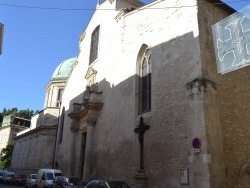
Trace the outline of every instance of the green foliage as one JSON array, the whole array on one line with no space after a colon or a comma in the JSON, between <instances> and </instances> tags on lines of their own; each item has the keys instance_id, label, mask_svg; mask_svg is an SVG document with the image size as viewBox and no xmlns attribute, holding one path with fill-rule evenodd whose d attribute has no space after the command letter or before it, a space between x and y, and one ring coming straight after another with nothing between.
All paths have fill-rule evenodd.
<instances>
[{"instance_id":1,"label":"green foliage","mask_svg":"<svg viewBox=\"0 0 250 188\"><path fill-rule=\"evenodd\" d=\"M14 141L12 141L8 143L6 147L1 150L0 157L0 168L4 169L9 168L11 164L11 160L14 146L14 143L15 145Z\"/></svg>"},{"instance_id":2,"label":"green foliage","mask_svg":"<svg viewBox=\"0 0 250 188\"><path fill-rule=\"evenodd\" d=\"M3 116L1 112L0 115L0 128L2 126Z\"/></svg>"}]
</instances>

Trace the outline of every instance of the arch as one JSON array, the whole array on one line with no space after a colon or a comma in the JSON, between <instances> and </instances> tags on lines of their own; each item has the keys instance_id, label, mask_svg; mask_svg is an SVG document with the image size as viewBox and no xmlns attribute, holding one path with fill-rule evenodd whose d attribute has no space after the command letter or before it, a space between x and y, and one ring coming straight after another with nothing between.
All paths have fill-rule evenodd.
<instances>
[{"instance_id":1,"label":"arch","mask_svg":"<svg viewBox=\"0 0 250 188\"><path fill-rule=\"evenodd\" d=\"M145 113L151 110L151 61L150 63L151 55L151 51L148 45L144 44L143 44L139 50L136 62L136 93L136 108L138 112L138 115Z\"/></svg>"},{"instance_id":2,"label":"arch","mask_svg":"<svg viewBox=\"0 0 250 188\"><path fill-rule=\"evenodd\" d=\"M250 165L248 164L244 164L246 165L243 165L240 171L240 177L244 176L245 173L249 173L250 175Z\"/></svg>"},{"instance_id":3,"label":"arch","mask_svg":"<svg viewBox=\"0 0 250 188\"><path fill-rule=\"evenodd\" d=\"M242 188L249 187L250 183L250 165L248 164L246 164L242 166L240 170L239 177L239 187Z\"/></svg>"}]
</instances>

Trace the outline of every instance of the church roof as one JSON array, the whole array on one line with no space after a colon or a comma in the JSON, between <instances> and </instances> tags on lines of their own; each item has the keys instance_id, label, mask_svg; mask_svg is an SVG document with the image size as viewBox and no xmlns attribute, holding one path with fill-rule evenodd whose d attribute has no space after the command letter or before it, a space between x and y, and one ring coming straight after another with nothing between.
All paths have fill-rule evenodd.
<instances>
[{"instance_id":1,"label":"church roof","mask_svg":"<svg viewBox=\"0 0 250 188\"><path fill-rule=\"evenodd\" d=\"M52 80L59 80L68 79L68 77L69 77L72 70L73 66L76 61L76 58L71 58L66 60L65 59L62 63L61 62L55 70L52 76Z\"/></svg>"}]
</instances>

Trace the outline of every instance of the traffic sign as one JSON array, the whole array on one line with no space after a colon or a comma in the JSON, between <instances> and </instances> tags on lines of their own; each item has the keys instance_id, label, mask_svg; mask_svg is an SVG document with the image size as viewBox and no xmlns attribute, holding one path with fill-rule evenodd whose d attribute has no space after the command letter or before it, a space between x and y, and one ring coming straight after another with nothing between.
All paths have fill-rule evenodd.
<instances>
[{"instance_id":1,"label":"traffic sign","mask_svg":"<svg viewBox=\"0 0 250 188\"><path fill-rule=\"evenodd\" d=\"M192 144L193 148L195 149L199 149L201 144L200 143L199 137L198 139L197 137L193 139Z\"/></svg>"}]
</instances>

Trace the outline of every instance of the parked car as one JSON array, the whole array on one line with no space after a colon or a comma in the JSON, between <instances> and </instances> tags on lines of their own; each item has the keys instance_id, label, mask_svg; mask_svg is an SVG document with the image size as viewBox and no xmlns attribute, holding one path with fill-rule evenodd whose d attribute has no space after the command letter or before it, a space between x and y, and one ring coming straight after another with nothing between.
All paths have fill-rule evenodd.
<instances>
[{"instance_id":1,"label":"parked car","mask_svg":"<svg viewBox=\"0 0 250 188\"><path fill-rule=\"evenodd\" d=\"M15 185L25 185L26 184L27 176L25 175L19 175L17 174L10 179L10 184Z\"/></svg>"},{"instance_id":2,"label":"parked car","mask_svg":"<svg viewBox=\"0 0 250 188\"><path fill-rule=\"evenodd\" d=\"M84 181L77 177L69 177L57 176L59 177L55 177L52 183L51 187L54 188L83 188L86 184L87 186L88 181Z\"/></svg>"},{"instance_id":3,"label":"parked car","mask_svg":"<svg viewBox=\"0 0 250 188\"><path fill-rule=\"evenodd\" d=\"M35 180L37 176L37 174L30 174L27 179L26 182L26 188L30 188L35 187Z\"/></svg>"},{"instance_id":4,"label":"parked car","mask_svg":"<svg viewBox=\"0 0 250 188\"><path fill-rule=\"evenodd\" d=\"M4 183L9 184L13 176L14 177L15 176L15 172L9 172L9 171L5 173L3 178L2 181Z\"/></svg>"},{"instance_id":5,"label":"parked car","mask_svg":"<svg viewBox=\"0 0 250 188\"><path fill-rule=\"evenodd\" d=\"M83 186L87 185L90 181L88 180L81 180L80 178L76 177L72 177L74 176L70 177L66 177L66 178L70 185L72 185L79 186L83 188Z\"/></svg>"},{"instance_id":6,"label":"parked car","mask_svg":"<svg viewBox=\"0 0 250 188\"><path fill-rule=\"evenodd\" d=\"M39 169L37 173L37 176L35 182L35 186L38 188L46 188L51 187L53 179L58 176L63 176L63 174L60 170L56 169Z\"/></svg>"},{"instance_id":7,"label":"parked car","mask_svg":"<svg viewBox=\"0 0 250 188\"><path fill-rule=\"evenodd\" d=\"M122 181L109 181L97 180L93 180L89 182L85 187L86 188L130 188L130 186L126 183Z\"/></svg>"},{"instance_id":8,"label":"parked car","mask_svg":"<svg viewBox=\"0 0 250 188\"><path fill-rule=\"evenodd\" d=\"M0 170L0 183L3 182L3 178L5 174L5 173L9 172L5 170Z\"/></svg>"}]
</instances>

